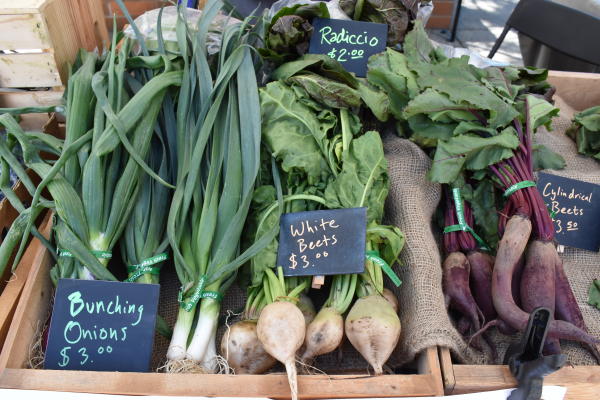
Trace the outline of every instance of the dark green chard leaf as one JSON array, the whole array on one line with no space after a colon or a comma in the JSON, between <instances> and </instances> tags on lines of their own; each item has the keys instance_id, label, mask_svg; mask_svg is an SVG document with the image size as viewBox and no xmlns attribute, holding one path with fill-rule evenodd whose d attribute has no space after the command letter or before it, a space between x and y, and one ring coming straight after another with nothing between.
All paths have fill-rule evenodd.
<instances>
[{"instance_id":1,"label":"dark green chard leaf","mask_svg":"<svg viewBox=\"0 0 600 400\"><path fill-rule=\"evenodd\" d=\"M408 118L408 123L412 133L411 139L416 143L421 143L427 147L435 147L437 144L437 139L449 140L453 135L458 125L455 123L448 123L434 122L428 117L422 114L418 114Z\"/></svg>"},{"instance_id":2,"label":"dark green chard leaf","mask_svg":"<svg viewBox=\"0 0 600 400\"><path fill-rule=\"evenodd\" d=\"M384 122L388 120L390 106L389 97L383 92L378 90L365 79L360 79L359 82L358 92L364 104L368 107L378 120Z\"/></svg>"},{"instance_id":3,"label":"dark green chard leaf","mask_svg":"<svg viewBox=\"0 0 600 400\"><path fill-rule=\"evenodd\" d=\"M566 162L562 156L543 145L537 144L533 144L533 162L534 170L551 169L557 170L562 169L566 166Z\"/></svg>"},{"instance_id":4,"label":"dark green chard leaf","mask_svg":"<svg viewBox=\"0 0 600 400\"><path fill-rule=\"evenodd\" d=\"M509 127L496 136L485 138L471 134L458 135L449 140L439 140L433 161L432 168L429 173L429 179L435 182L444 183L450 183L456 180L458 176L463 169L478 170L486 168L487 166L508 158L513 155L512 150L519 146L519 141L514 129Z\"/></svg>"},{"instance_id":5,"label":"dark green chard leaf","mask_svg":"<svg viewBox=\"0 0 600 400\"><path fill-rule=\"evenodd\" d=\"M370 131L350 142L349 150L342 155L342 170L335 179L327 187L325 191L325 198L330 208L341 208L368 207L367 221L380 221L383 216L384 203L388 193L387 161L384 156L383 147L379 133Z\"/></svg>"},{"instance_id":6,"label":"dark green chard leaf","mask_svg":"<svg viewBox=\"0 0 600 400\"><path fill-rule=\"evenodd\" d=\"M445 95L433 89L427 89L411 100L405 108L403 113L405 120L418 114L427 114L432 121L437 122L448 123L462 121L473 121L477 118L469 111L471 106L467 104L462 104L451 100Z\"/></svg>"},{"instance_id":7,"label":"dark green chard leaf","mask_svg":"<svg viewBox=\"0 0 600 400\"><path fill-rule=\"evenodd\" d=\"M356 77L347 71L338 61L333 59L326 55L320 54L306 54L296 60L283 64L272 73L273 80L285 80L303 71L310 71L312 72L347 85L355 89L358 87L358 81Z\"/></svg>"},{"instance_id":8,"label":"dark green chard leaf","mask_svg":"<svg viewBox=\"0 0 600 400\"><path fill-rule=\"evenodd\" d=\"M586 155L600 160L600 106L595 106L576 114L574 117L572 126L567 130L566 134L576 141L577 149L580 154Z\"/></svg>"},{"instance_id":9,"label":"dark green chard leaf","mask_svg":"<svg viewBox=\"0 0 600 400\"><path fill-rule=\"evenodd\" d=\"M315 184L327 177L328 165L322 151L327 132L335 126L335 118L331 118L331 114L317 115L306 105L301 102L297 94L298 92L281 82L272 82L260 91L263 133L263 139L286 173L290 173L296 170L304 175L309 184Z\"/></svg>"},{"instance_id":10,"label":"dark green chard leaf","mask_svg":"<svg viewBox=\"0 0 600 400\"><path fill-rule=\"evenodd\" d=\"M549 103L545 100L536 96L531 95L527 95L526 99L529 110L530 124L535 131L538 127L543 126L550 130L551 128L551 119L559 114L559 109L555 107Z\"/></svg>"},{"instance_id":11,"label":"dark green chard leaf","mask_svg":"<svg viewBox=\"0 0 600 400\"><path fill-rule=\"evenodd\" d=\"M300 85L314 100L319 101L329 107L336 108L358 108L361 104L361 99L358 92L345 84L326 78L314 73L303 73L289 78L290 82Z\"/></svg>"},{"instance_id":12,"label":"dark green chard leaf","mask_svg":"<svg viewBox=\"0 0 600 400\"><path fill-rule=\"evenodd\" d=\"M466 190L462 191L463 197L470 203L473 213L476 227L473 228L480 234L488 246L493 249L497 247L498 240L498 216L496 204L496 198L494 185L492 181L486 179L477 183L474 189Z\"/></svg>"},{"instance_id":13,"label":"dark green chard leaf","mask_svg":"<svg viewBox=\"0 0 600 400\"><path fill-rule=\"evenodd\" d=\"M597 279L592 282L588 294L588 304L589 304L596 307L596 308L600 310L600 279Z\"/></svg>"},{"instance_id":14,"label":"dark green chard leaf","mask_svg":"<svg viewBox=\"0 0 600 400\"><path fill-rule=\"evenodd\" d=\"M380 53L370 57L368 64L367 80L371 84L381 90L389 96L389 112L397 119L403 119L402 115L402 111L412 97L419 93L416 81L416 76L408 69L404 55L388 48L386 52Z\"/></svg>"}]
</instances>

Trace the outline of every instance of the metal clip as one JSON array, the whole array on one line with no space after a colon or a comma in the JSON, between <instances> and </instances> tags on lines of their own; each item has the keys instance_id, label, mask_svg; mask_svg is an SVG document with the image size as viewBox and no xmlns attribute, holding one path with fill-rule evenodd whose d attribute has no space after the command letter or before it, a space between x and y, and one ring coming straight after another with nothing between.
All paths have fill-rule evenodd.
<instances>
[{"instance_id":1,"label":"metal clip","mask_svg":"<svg viewBox=\"0 0 600 400\"><path fill-rule=\"evenodd\" d=\"M544 377L560 369L566 362L566 356L562 354L543 356L542 352L546 339L549 324L552 319L552 312L547 308L541 307L534 310L530 315L527 328L523 334L521 342L510 346L507 351L504 364L508 364L511 372L518 382L518 387L511 394L507 400L540 400L541 398Z\"/></svg>"}]
</instances>

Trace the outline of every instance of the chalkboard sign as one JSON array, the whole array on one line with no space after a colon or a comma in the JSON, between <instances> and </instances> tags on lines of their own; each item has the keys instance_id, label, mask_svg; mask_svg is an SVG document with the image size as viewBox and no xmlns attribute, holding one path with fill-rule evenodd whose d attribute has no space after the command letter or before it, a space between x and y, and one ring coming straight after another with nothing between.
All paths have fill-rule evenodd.
<instances>
[{"instance_id":1,"label":"chalkboard sign","mask_svg":"<svg viewBox=\"0 0 600 400\"><path fill-rule=\"evenodd\" d=\"M368 58L372 55L385 51L388 29L386 24L331 19L313 18L313 32L310 43L309 53L318 54L325 54L338 61L349 71L360 77L366 76Z\"/></svg>"},{"instance_id":2,"label":"chalkboard sign","mask_svg":"<svg viewBox=\"0 0 600 400\"><path fill-rule=\"evenodd\" d=\"M60 279L56 291L45 358L45 369L52 369L136 372L148 372L152 352L159 293L159 285L149 284L64 279Z\"/></svg>"},{"instance_id":3,"label":"chalkboard sign","mask_svg":"<svg viewBox=\"0 0 600 400\"><path fill-rule=\"evenodd\" d=\"M364 272L366 237L366 208L352 208L301 212L284 214L280 220L280 232L277 265L283 267L285 276L332 275Z\"/></svg>"},{"instance_id":4,"label":"chalkboard sign","mask_svg":"<svg viewBox=\"0 0 600 400\"><path fill-rule=\"evenodd\" d=\"M594 251L598 251L600 247L600 185L593 184L540 172L537 186L549 210L553 216L557 241L563 245Z\"/></svg>"}]
</instances>

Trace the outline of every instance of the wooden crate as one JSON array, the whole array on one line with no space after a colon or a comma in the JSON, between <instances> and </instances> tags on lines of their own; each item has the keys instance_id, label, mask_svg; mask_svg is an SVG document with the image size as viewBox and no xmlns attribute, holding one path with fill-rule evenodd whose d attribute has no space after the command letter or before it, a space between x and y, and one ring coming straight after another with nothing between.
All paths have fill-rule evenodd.
<instances>
[{"instance_id":1,"label":"wooden crate","mask_svg":"<svg viewBox=\"0 0 600 400\"><path fill-rule=\"evenodd\" d=\"M37 249L37 245L42 246L38 239L33 238L29 244L13 274L11 271L12 262L14 255L11 257L4 275L2 278L2 283L6 283L0 290L0 352L6 339L16 309L22 292L30 272L34 263L34 259ZM39 229L40 233L45 236L49 236L50 230L50 223L51 217L50 213L45 213ZM4 228L9 220L6 213L2 211L7 208L0 204L0 221Z\"/></svg>"},{"instance_id":2,"label":"wooden crate","mask_svg":"<svg viewBox=\"0 0 600 400\"><path fill-rule=\"evenodd\" d=\"M30 247L33 264L18 305L0 359L0 388L44 390L135 395L157 395L198 396L290 398L290 392L286 376L282 374L256 375L191 375L185 374L104 372L25 369L31 343L34 339L36 326L46 321L49 311L53 290L49 274L53 261L46 248L38 242L33 242ZM443 388L437 348L430 348L419 356L417 362L418 373L379 376L351 375L302 375L297 378L300 398L339 398L425 396L442 395Z\"/></svg>"},{"instance_id":3,"label":"wooden crate","mask_svg":"<svg viewBox=\"0 0 600 400\"><path fill-rule=\"evenodd\" d=\"M108 35L103 16L101 4L96 0L0 0L0 48L5 54L0 53L0 88L56 87L64 85L68 77L68 65L73 62L80 47L90 50L96 48L102 49L104 43L108 42Z\"/></svg>"},{"instance_id":4,"label":"wooden crate","mask_svg":"<svg viewBox=\"0 0 600 400\"><path fill-rule=\"evenodd\" d=\"M514 388L517 383L506 365L469 365L453 364L449 348L440 348L440 361L443 378L445 394L450 395ZM585 400L597 398L600 391L600 366L566 366L556 372L547 376L544 380L545 385L567 386L566 400Z\"/></svg>"}]
</instances>

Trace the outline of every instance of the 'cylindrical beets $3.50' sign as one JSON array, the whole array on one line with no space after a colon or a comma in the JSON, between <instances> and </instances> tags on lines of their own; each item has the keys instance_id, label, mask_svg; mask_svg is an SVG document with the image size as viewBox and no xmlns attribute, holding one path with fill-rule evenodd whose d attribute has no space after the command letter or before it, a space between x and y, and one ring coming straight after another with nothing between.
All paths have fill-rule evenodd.
<instances>
[{"instance_id":1,"label":"'cylindrical beets $3.50' sign","mask_svg":"<svg viewBox=\"0 0 600 400\"><path fill-rule=\"evenodd\" d=\"M159 285L148 284L60 279L56 292L44 365L46 369L90 370L103 371L145 372L149 370L152 351L159 293Z\"/></svg>"}]
</instances>

